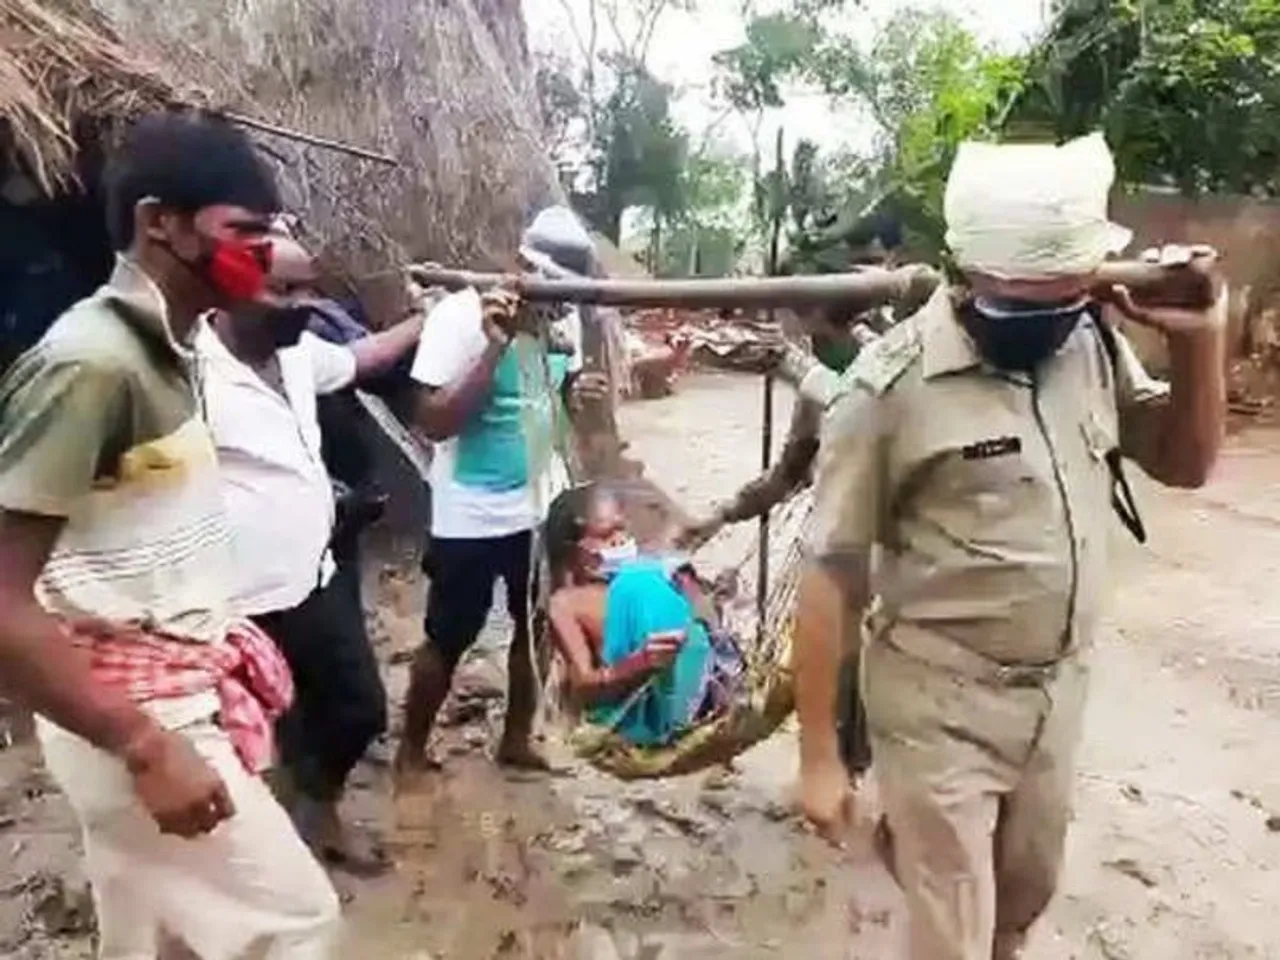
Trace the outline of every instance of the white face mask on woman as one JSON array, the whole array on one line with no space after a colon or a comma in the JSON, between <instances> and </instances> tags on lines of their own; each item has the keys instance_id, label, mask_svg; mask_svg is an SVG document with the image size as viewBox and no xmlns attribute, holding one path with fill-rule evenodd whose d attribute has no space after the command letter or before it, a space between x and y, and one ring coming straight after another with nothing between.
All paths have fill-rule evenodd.
<instances>
[{"instance_id":1,"label":"white face mask on woman","mask_svg":"<svg viewBox=\"0 0 1280 960\"><path fill-rule=\"evenodd\" d=\"M618 572L621 567L636 559L639 554L638 545L635 539L629 536L617 542L602 546L595 551L599 559L599 571L602 575L610 576Z\"/></svg>"}]
</instances>

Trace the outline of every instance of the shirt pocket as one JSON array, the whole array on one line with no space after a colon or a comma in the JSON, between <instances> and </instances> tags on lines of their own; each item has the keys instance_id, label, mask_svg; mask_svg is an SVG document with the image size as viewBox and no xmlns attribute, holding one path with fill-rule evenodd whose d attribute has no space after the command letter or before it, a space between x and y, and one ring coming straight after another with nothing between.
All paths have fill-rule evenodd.
<instances>
[{"instance_id":1,"label":"shirt pocket","mask_svg":"<svg viewBox=\"0 0 1280 960\"><path fill-rule=\"evenodd\" d=\"M1093 531L1093 536L1102 536L1111 515L1111 497L1113 478L1108 458L1118 452L1119 442L1117 419L1095 409L1085 412L1081 419L1079 428L1084 455L1079 458L1080 478L1077 482L1077 495L1085 498L1084 503L1098 528Z\"/></svg>"},{"instance_id":2,"label":"shirt pocket","mask_svg":"<svg viewBox=\"0 0 1280 960\"><path fill-rule=\"evenodd\" d=\"M1080 429L1084 442L1086 453L1093 462L1105 465L1106 456L1119 445L1118 425L1114 416L1108 417L1095 410L1087 412L1080 422Z\"/></svg>"},{"instance_id":3,"label":"shirt pocket","mask_svg":"<svg viewBox=\"0 0 1280 960\"><path fill-rule=\"evenodd\" d=\"M958 448L941 455L933 480L922 493L921 502L927 511L939 514L945 526L963 537L981 540L992 536L1002 540L1010 537L1009 525L1020 526L1030 517L1036 514L1040 488L1035 472L1023 451L980 457L967 456L964 449Z\"/></svg>"}]
</instances>

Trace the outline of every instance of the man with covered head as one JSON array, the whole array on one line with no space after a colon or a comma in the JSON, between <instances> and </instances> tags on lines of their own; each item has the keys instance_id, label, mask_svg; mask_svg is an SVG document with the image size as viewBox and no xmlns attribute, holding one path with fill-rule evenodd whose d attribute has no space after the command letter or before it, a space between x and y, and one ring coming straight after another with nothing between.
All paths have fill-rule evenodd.
<instances>
[{"instance_id":1,"label":"man with covered head","mask_svg":"<svg viewBox=\"0 0 1280 960\"><path fill-rule=\"evenodd\" d=\"M816 481L816 514L795 634L803 808L821 831L838 831L851 806L833 722L842 634L864 622L863 693L884 817L877 835L879 849L907 896L911 960L1006 960L1020 955L1027 932L1051 899L1060 869L1092 645L1106 592L1112 493L1121 483L1119 453L1134 459L1154 479L1176 487L1204 484L1224 434L1224 296L1207 312L1139 305L1125 289L1098 289L1097 271L1130 237L1105 216L1114 163L1100 135L1060 146L965 144L958 155L946 194L947 242L962 278L861 354L827 413ZM1167 385L1147 378L1129 345L1102 318L1103 301L1167 338L1171 375ZM1221 291L1209 260L1183 266L1209 276Z\"/></svg>"},{"instance_id":2,"label":"man with covered head","mask_svg":"<svg viewBox=\"0 0 1280 960\"><path fill-rule=\"evenodd\" d=\"M569 466L562 455L570 438L564 407L592 378L584 375L579 318L523 303L513 291L465 289L441 300L428 315L411 374L418 386L417 425L436 445L430 471L432 506L430 540L424 564L429 579L424 642L413 664L396 767L400 774L431 768L426 751L434 721L448 694L457 665L477 639L492 609L496 582L503 582L507 609L514 626L508 661L508 699L505 726L496 758L505 765L542 769L546 761L531 745L539 693L530 631L536 582L534 560L535 536L554 497L569 484ZM569 208L551 207L542 211L525 232L519 253L524 265L548 274L588 273L593 252L591 238Z\"/></svg>"}]
</instances>

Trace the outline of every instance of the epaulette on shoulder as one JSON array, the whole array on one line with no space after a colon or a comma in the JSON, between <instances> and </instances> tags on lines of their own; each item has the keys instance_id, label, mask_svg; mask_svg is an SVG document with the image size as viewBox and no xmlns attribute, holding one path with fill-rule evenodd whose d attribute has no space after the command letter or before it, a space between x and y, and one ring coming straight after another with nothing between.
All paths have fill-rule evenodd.
<instances>
[{"instance_id":1,"label":"epaulette on shoulder","mask_svg":"<svg viewBox=\"0 0 1280 960\"><path fill-rule=\"evenodd\" d=\"M881 337L864 347L848 371L849 376L852 382L875 395L880 395L886 392L905 374L912 364L921 354L922 344L919 326L913 317L894 325Z\"/></svg>"}]
</instances>

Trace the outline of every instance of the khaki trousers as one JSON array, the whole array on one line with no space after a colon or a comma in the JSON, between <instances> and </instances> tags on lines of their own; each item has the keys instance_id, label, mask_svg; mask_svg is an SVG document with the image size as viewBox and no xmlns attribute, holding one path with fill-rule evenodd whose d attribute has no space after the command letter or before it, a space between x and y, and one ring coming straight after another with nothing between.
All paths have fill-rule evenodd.
<instances>
[{"instance_id":1,"label":"khaki trousers","mask_svg":"<svg viewBox=\"0 0 1280 960\"><path fill-rule=\"evenodd\" d=\"M130 778L120 761L57 727L42 722L39 732L47 766L74 808L84 833L86 867L99 917L99 960L156 960L160 928L184 941L202 960L327 960L332 956L339 923L339 903L331 884L260 777L251 776L240 762L224 732L206 720L182 729L225 781L237 812L207 836L189 840L163 835L134 797Z\"/></svg>"},{"instance_id":2,"label":"khaki trousers","mask_svg":"<svg viewBox=\"0 0 1280 960\"><path fill-rule=\"evenodd\" d=\"M1004 960L1015 957L1025 934L1048 905L1060 874L1088 674L1079 654L1062 661L1054 675L1038 684L1002 685L913 657L880 638L870 641L863 654L863 691L876 774L886 817L889 865L907 897L910 960Z\"/></svg>"}]
</instances>

